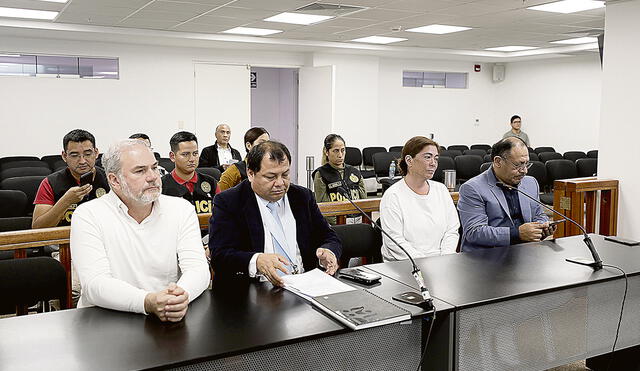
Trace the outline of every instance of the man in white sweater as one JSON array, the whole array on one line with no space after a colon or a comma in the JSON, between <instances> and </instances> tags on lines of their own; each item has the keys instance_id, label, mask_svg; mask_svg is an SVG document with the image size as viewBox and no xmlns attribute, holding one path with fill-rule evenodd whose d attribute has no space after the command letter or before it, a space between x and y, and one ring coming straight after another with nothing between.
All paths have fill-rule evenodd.
<instances>
[{"instance_id":1,"label":"man in white sweater","mask_svg":"<svg viewBox=\"0 0 640 371\"><path fill-rule=\"evenodd\" d=\"M186 314L189 302L197 297L208 287L210 275L200 238L198 220L192 205L180 198L161 195L161 182L157 168L158 163L150 149L139 140L125 140L114 144L103 157L103 164L112 190L105 196L83 204L75 212L71 228L71 248L74 265L78 273L83 290L77 307L83 307L95 305L110 309L155 315L162 321L179 322Z\"/></svg>"}]
</instances>

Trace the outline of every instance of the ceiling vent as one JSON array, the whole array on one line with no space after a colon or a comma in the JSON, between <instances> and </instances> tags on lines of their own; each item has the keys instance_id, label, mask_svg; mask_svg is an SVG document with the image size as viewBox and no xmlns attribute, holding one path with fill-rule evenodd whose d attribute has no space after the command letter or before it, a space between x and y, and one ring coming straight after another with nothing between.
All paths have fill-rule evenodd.
<instances>
[{"instance_id":1,"label":"ceiling vent","mask_svg":"<svg viewBox=\"0 0 640 371\"><path fill-rule=\"evenodd\" d=\"M343 4L333 4L316 2L297 9L292 12L296 13L300 13L318 15L323 15L337 17L344 16L367 9L369 8L365 7L355 6Z\"/></svg>"}]
</instances>

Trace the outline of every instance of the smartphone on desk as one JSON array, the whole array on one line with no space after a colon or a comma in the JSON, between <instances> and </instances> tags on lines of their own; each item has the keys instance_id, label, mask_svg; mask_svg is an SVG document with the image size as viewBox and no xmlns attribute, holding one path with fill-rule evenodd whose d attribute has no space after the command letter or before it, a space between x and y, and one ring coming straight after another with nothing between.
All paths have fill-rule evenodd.
<instances>
[{"instance_id":1,"label":"smartphone on desk","mask_svg":"<svg viewBox=\"0 0 640 371\"><path fill-rule=\"evenodd\" d=\"M352 280L356 282L365 284L370 285L377 283L381 279L380 275L360 269L356 268L343 268L338 273L340 278L346 278Z\"/></svg>"},{"instance_id":2,"label":"smartphone on desk","mask_svg":"<svg viewBox=\"0 0 640 371\"><path fill-rule=\"evenodd\" d=\"M603 238L607 241L609 241L622 244L628 246L636 246L640 245L640 242L620 237L614 236L606 236Z\"/></svg>"}]
</instances>

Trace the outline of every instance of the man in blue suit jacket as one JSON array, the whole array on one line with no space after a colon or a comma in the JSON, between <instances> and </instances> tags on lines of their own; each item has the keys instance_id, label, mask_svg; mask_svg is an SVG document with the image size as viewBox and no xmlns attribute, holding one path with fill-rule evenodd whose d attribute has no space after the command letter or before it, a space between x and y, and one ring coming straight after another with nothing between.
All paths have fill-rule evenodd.
<instances>
[{"instance_id":1,"label":"man in blue suit jacket","mask_svg":"<svg viewBox=\"0 0 640 371\"><path fill-rule=\"evenodd\" d=\"M307 188L289 184L289 170L291 157L287 148L279 142L268 141L252 148L247 157L247 179L235 187L216 195L210 225L210 246L212 257L212 267L215 273L214 282L264 277L277 286L282 286L281 274L312 270L320 263L328 274L334 274L338 267L337 260L341 253L341 242L321 214L312 194Z\"/></svg>"},{"instance_id":2,"label":"man in blue suit jacket","mask_svg":"<svg viewBox=\"0 0 640 371\"><path fill-rule=\"evenodd\" d=\"M539 186L535 178L525 175L530 165L527 145L520 139L512 137L501 140L492 147L493 164L488 170L464 183L460 188L458 206L463 232L461 250L465 252L498 246L507 246L518 243L544 239L555 231L555 227L550 226L541 206L516 191L497 186L499 182L515 187L537 200L539 196Z\"/></svg>"}]
</instances>

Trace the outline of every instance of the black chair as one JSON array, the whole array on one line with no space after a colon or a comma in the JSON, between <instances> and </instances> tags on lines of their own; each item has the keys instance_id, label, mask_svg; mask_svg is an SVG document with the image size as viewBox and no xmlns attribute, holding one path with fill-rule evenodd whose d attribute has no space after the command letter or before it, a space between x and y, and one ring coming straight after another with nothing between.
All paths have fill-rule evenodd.
<instances>
[{"instance_id":1,"label":"black chair","mask_svg":"<svg viewBox=\"0 0 640 371\"><path fill-rule=\"evenodd\" d=\"M38 160L16 161L14 161L3 164L0 170L4 170L13 168L30 167L40 167L49 168L49 166L46 162L40 161L38 158Z\"/></svg>"},{"instance_id":2,"label":"black chair","mask_svg":"<svg viewBox=\"0 0 640 371\"><path fill-rule=\"evenodd\" d=\"M52 169L54 172L66 168L67 166L66 162L62 160L58 161L56 161L53 165L53 169ZM103 167L102 166L101 162L99 165L96 161L96 166L101 167Z\"/></svg>"},{"instance_id":3,"label":"black chair","mask_svg":"<svg viewBox=\"0 0 640 371\"><path fill-rule=\"evenodd\" d=\"M41 161L42 161L48 164L51 170L55 170L56 168L56 163L60 161L64 162L62 156L60 155L49 155L41 157Z\"/></svg>"},{"instance_id":4,"label":"black chair","mask_svg":"<svg viewBox=\"0 0 640 371\"><path fill-rule=\"evenodd\" d=\"M532 165L527 171L527 175L534 177L537 181L541 192L545 192L548 184L546 173L546 169L545 164L539 161L531 161Z\"/></svg>"},{"instance_id":5,"label":"black chair","mask_svg":"<svg viewBox=\"0 0 640 371\"><path fill-rule=\"evenodd\" d=\"M33 203L36 194L41 182L46 177L42 176L26 176L24 177L18 177L5 179L0 182L0 189L7 190L18 190L23 192L27 197L26 213L30 216L33 211Z\"/></svg>"},{"instance_id":6,"label":"black chair","mask_svg":"<svg viewBox=\"0 0 640 371\"><path fill-rule=\"evenodd\" d=\"M562 154L554 152L543 152L539 154L538 153L539 160L544 163L548 161L553 160L563 159L563 158Z\"/></svg>"},{"instance_id":7,"label":"black chair","mask_svg":"<svg viewBox=\"0 0 640 371\"><path fill-rule=\"evenodd\" d=\"M350 259L358 257L363 257L367 259L367 263L377 263L382 262L381 250L382 242L381 232L375 229L371 225L365 224L345 224L343 225L336 225L332 226L342 243L342 253L340 259L340 267L347 267Z\"/></svg>"},{"instance_id":8,"label":"black chair","mask_svg":"<svg viewBox=\"0 0 640 371\"><path fill-rule=\"evenodd\" d=\"M587 152L587 157L590 158L598 158L598 150L591 150Z\"/></svg>"},{"instance_id":9,"label":"black chair","mask_svg":"<svg viewBox=\"0 0 640 371\"><path fill-rule=\"evenodd\" d=\"M582 158L575 161L577 173L577 177L591 177L597 175L597 166L598 162L597 158Z\"/></svg>"},{"instance_id":10,"label":"black chair","mask_svg":"<svg viewBox=\"0 0 640 371\"><path fill-rule=\"evenodd\" d=\"M443 156L448 157L453 159L454 158L458 156L462 155L462 151L458 150L442 150L439 152L439 156L441 157Z\"/></svg>"},{"instance_id":11,"label":"black chair","mask_svg":"<svg viewBox=\"0 0 640 371\"><path fill-rule=\"evenodd\" d=\"M532 161L540 161L539 156L534 152L530 152L529 155L529 160Z\"/></svg>"},{"instance_id":12,"label":"black chair","mask_svg":"<svg viewBox=\"0 0 640 371\"><path fill-rule=\"evenodd\" d=\"M373 155L376 153L387 152L387 150L383 147L365 147L362 151L363 161L363 165L366 167L373 167Z\"/></svg>"},{"instance_id":13,"label":"black chair","mask_svg":"<svg viewBox=\"0 0 640 371\"><path fill-rule=\"evenodd\" d=\"M221 173L219 169L211 167L198 167L197 171L210 176L216 179L216 181L220 181Z\"/></svg>"},{"instance_id":14,"label":"black chair","mask_svg":"<svg viewBox=\"0 0 640 371\"><path fill-rule=\"evenodd\" d=\"M482 149L468 149L470 150L466 150L462 153L465 155L473 155L478 156L482 158L486 154L486 150Z\"/></svg>"},{"instance_id":15,"label":"black chair","mask_svg":"<svg viewBox=\"0 0 640 371\"><path fill-rule=\"evenodd\" d=\"M362 154L359 148L353 147L346 147L345 156L345 163L352 166L356 167L360 167L362 163Z\"/></svg>"},{"instance_id":16,"label":"black chair","mask_svg":"<svg viewBox=\"0 0 640 371\"><path fill-rule=\"evenodd\" d=\"M488 170L490 166L491 168L492 162L484 162L480 167L480 173L482 173L487 170Z\"/></svg>"},{"instance_id":17,"label":"black chair","mask_svg":"<svg viewBox=\"0 0 640 371\"><path fill-rule=\"evenodd\" d=\"M480 149L485 151L485 152L491 149L491 145L487 144L474 144L470 146L470 149Z\"/></svg>"},{"instance_id":18,"label":"black chair","mask_svg":"<svg viewBox=\"0 0 640 371\"><path fill-rule=\"evenodd\" d=\"M23 192L19 190L0 190L0 217L2 218L19 217L26 216L26 211L28 203L27 195Z\"/></svg>"},{"instance_id":19,"label":"black chair","mask_svg":"<svg viewBox=\"0 0 640 371\"><path fill-rule=\"evenodd\" d=\"M96 159L96 161L95 165L101 168L103 168L102 163L102 155L104 154L100 153Z\"/></svg>"},{"instance_id":20,"label":"black chair","mask_svg":"<svg viewBox=\"0 0 640 371\"><path fill-rule=\"evenodd\" d=\"M4 165L11 162L20 161L36 161L41 160L37 157L33 156L7 156L9 157L4 157L0 158L0 169L2 169Z\"/></svg>"},{"instance_id":21,"label":"black chair","mask_svg":"<svg viewBox=\"0 0 640 371\"><path fill-rule=\"evenodd\" d=\"M389 148L389 152L397 152L401 153L403 148L403 146L393 146Z\"/></svg>"},{"instance_id":22,"label":"black chair","mask_svg":"<svg viewBox=\"0 0 640 371\"><path fill-rule=\"evenodd\" d=\"M557 180L575 178L578 176L576 166L574 162L569 160L561 159L556 160L551 160L545 163L546 171L547 175L547 179L552 186L554 181Z\"/></svg>"},{"instance_id":23,"label":"black chair","mask_svg":"<svg viewBox=\"0 0 640 371\"><path fill-rule=\"evenodd\" d=\"M568 151L563 154L563 158L569 160L574 161L574 162L582 158L587 158L587 154L581 151Z\"/></svg>"},{"instance_id":24,"label":"black chair","mask_svg":"<svg viewBox=\"0 0 640 371\"><path fill-rule=\"evenodd\" d=\"M163 167L167 172L171 172L175 167L175 163L173 162L168 158L159 158L158 161L159 165Z\"/></svg>"},{"instance_id":25,"label":"black chair","mask_svg":"<svg viewBox=\"0 0 640 371\"><path fill-rule=\"evenodd\" d=\"M444 183L444 170L455 170L455 162L453 158L446 156L440 156L439 159L437 168L432 179L439 182Z\"/></svg>"},{"instance_id":26,"label":"black chair","mask_svg":"<svg viewBox=\"0 0 640 371\"><path fill-rule=\"evenodd\" d=\"M160 159L161 157L160 153L156 152L152 152L154 153L154 158L155 156L156 160Z\"/></svg>"},{"instance_id":27,"label":"black chair","mask_svg":"<svg viewBox=\"0 0 640 371\"><path fill-rule=\"evenodd\" d=\"M11 168L0 171L0 180L9 178L13 177L17 177L37 175L41 175L45 176L50 174L51 172L50 168L38 167L26 167L22 168Z\"/></svg>"},{"instance_id":28,"label":"black chair","mask_svg":"<svg viewBox=\"0 0 640 371\"><path fill-rule=\"evenodd\" d=\"M492 162L493 158L491 154L485 154L483 157L483 162Z\"/></svg>"},{"instance_id":29,"label":"black chair","mask_svg":"<svg viewBox=\"0 0 640 371\"><path fill-rule=\"evenodd\" d=\"M1 313L13 313L17 306L28 306L43 300L47 305L49 300L60 299L60 304L64 309L66 301L66 272L63 266L55 259L48 257L33 257L35 258L15 259L0 261L0 289L3 294Z\"/></svg>"},{"instance_id":30,"label":"black chair","mask_svg":"<svg viewBox=\"0 0 640 371\"><path fill-rule=\"evenodd\" d=\"M463 152L466 150L467 150L470 148L466 145L451 145L446 148L449 150L457 150Z\"/></svg>"},{"instance_id":31,"label":"black chair","mask_svg":"<svg viewBox=\"0 0 640 371\"><path fill-rule=\"evenodd\" d=\"M457 182L462 183L471 178L480 174L480 168L483 162L482 158L478 156L468 155L463 155L455 157L455 166Z\"/></svg>"},{"instance_id":32,"label":"black chair","mask_svg":"<svg viewBox=\"0 0 640 371\"><path fill-rule=\"evenodd\" d=\"M398 152L378 152L373 155L373 163L374 171L376 178L377 182L382 185L382 190L383 194L389 187L395 183L395 180L388 177L390 165L392 161L395 161L402 155ZM399 167L396 162L396 174L399 174Z\"/></svg>"},{"instance_id":33,"label":"black chair","mask_svg":"<svg viewBox=\"0 0 640 371\"><path fill-rule=\"evenodd\" d=\"M18 217L0 217L0 232L16 231L21 230L27 230L31 229L32 221L32 217L25 217L22 216ZM13 250L7 250L3 251L0 251L0 260L13 259L14 255ZM27 254L30 255L28 250Z\"/></svg>"},{"instance_id":34,"label":"black chair","mask_svg":"<svg viewBox=\"0 0 640 371\"><path fill-rule=\"evenodd\" d=\"M533 150L538 156L540 153L549 152L556 152L554 148L552 147L538 147Z\"/></svg>"}]
</instances>

